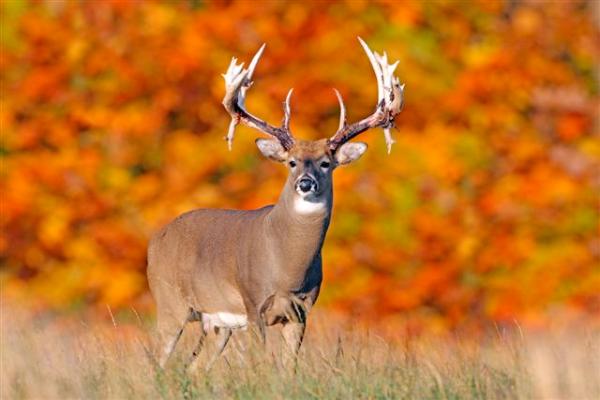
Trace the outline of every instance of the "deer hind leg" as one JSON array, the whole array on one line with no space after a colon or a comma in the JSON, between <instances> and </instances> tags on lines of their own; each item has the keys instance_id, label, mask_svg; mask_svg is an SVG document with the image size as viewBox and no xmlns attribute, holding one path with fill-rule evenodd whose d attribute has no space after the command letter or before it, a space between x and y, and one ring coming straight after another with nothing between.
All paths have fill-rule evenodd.
<instances>
[{"instance_id":1,"label":"deer hind leg","mask_svg":"<svg viewBox=\"0 0 600 400\"><path fill-rule=\"evenodd\" d=\"M162 347L159 362L159 367L164 368L169 359L173 353L178 342L182 335L187 323L193 321L195 315L193 310L189 308L188 312L179 318L170 314L158 314L158 327L159 335L161 339Z\"/></svg>"},{"instance_id":2,"label":"deer hind leg","mask_svg":"<svg viewBox=\"0 0 600 400\"><path fill-rule=\"evenodd\" d=\"M211 359L208 363L206 367L206 371L209 371L220 356L222 354L230 339L232 334L232 329L228 328L220 328L217 334L218 339L216 352L213 355Z\"/></svg>"},{"instance_id":3,"label":"deer hind leg","mask_svg":"<svg viewBox=\"0 0 600 400\"><path fill-rule=\"evenodd\" d=\"M200 336L197 343L187 364L187 371L191 373L195 371L197 368L198 361L198 357L203 347L207 334L201 321L200 324Z\"/></svg>"},{"instance_id":4,"label":"deer hind leg","mask_svg":"<svg viewBox=\"0 0 600 400\"><path fill-rule=\"evenodd\" d=\"M184 322L176 324L172 323L159 322L159 333L161 340L162 348L160 349L159 366L162 368L164 368L167 362L174 351L177 344L182 334L186 324L188 320L184 320Z\"/></svg>"}]
</instances>

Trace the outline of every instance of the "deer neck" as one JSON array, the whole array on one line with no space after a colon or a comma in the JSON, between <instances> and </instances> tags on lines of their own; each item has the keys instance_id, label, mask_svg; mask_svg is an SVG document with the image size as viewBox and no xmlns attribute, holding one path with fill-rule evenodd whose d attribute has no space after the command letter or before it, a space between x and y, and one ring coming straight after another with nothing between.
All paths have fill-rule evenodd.
<instances>
[{"instance_id":1,"label":"deer neck","mask_svg":"<svg viewBox=\"0 0 600 400\"><path fill-rule=\"evenodd\" d=\"M278 257L282 257L285 262L280 263L284 268L295 269L306 268L320 251L329 225L333 199L331 188L323 194L320 202L312 202L301 199L296 193L293 182L288 181L277 202L269 214L267 224L277 246L275 250Z\"/></svg>"}]
</instances>

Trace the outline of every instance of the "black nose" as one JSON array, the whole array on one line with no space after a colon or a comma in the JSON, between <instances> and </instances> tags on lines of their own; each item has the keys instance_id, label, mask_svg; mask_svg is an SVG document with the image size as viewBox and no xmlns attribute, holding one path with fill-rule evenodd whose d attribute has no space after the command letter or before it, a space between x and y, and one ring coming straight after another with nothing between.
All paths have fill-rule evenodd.
<instances>
[{"instance_id":1,"label":"black nose","mask_svg":"<svg viewBox=\"0 0 600 400\"><path fill-rule=\"evenodd\" d=\"M307 178L303 178L298 182L298 186L301 191L305 193L310 191L313 185L313 181L311 179Z\"/></svg>"}]
</instances>

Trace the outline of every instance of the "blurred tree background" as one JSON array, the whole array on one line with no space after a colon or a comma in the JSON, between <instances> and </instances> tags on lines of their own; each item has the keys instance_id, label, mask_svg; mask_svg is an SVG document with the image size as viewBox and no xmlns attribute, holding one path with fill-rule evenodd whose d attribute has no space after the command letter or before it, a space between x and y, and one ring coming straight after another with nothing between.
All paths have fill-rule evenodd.
<instances>
[{"instance_id":1,"label":"blurred tree background","mask_svg":"<svg viewBox=\"0 0 600 400\"><path fill-rule=\"evenodd\" d=\"M303 139L330 136L336 129L339 109L331 87L338 87L345 99L351 121L373 112L376 96L376 78L355 36L362 36L375 51L387 50L391 59L399 59L398 76L406 85L405 109L397 120L396 143L388 157L381 129L362 135L371 148L359 163L336 171L334 218L324 249L324 285L319 306L359 318L385 320L410 316L440 329L487 321L543 321L553 310L566 309L589 315L600 315L600 247L599 230L600 150L598 108L599 11L597 2L563 1L335 1L331 2L277 1L36 1L6 0L2 2L1 73L1 282L3 295L56 309L98 305L152 309L145 280L145 252L149 235L183 211L201 207L252 208L275 202L285 178L285 169L261 158L253 145L257 132L241 127L231 153L223 140L230 119L220 104L224 89L222 77L233 55L248 62L263 41L268 44L246 104L252 112L276 124L282 117L281 101L292 86L292 131Z\"/></svg>"}]
</instances>

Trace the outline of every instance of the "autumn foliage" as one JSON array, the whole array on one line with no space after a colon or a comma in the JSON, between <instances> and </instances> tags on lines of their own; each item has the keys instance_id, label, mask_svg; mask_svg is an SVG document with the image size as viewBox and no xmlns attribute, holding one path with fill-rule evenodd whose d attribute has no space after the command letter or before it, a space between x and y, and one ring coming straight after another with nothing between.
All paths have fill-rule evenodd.
<instances>
[{"instance_id":1,"label":"autumn foliage","mask_svg":"<svg viewBox=\"0 0 600 400\"><path fill-rule=\"evenodd\" d=\"M221 76L233 55L247 62L263 41L268 44L246 104L251 111L275 124L282 118L281 102L290 86L295 88L292 104L292 131L301 138L329 137L337 127L338 105L331 88L336 86L345 98L350 121L369 114L375 105L376 85L371 68L355 37L362 36L376 52L386 49L391 59L399 59L398 76L406 85L405 108L397 120L396 143L388 157L381 129L362 135L371 148L359 163L336 171L334 217L324 249L325 282L318 306L365 318L420 318L441 329L478 321L541 320L557 307L591 315L600 313L599 167L600 153L598 114L598 7L592 2L419 2L375 1L318 2L88 1L2 1L1 76L1 279L3 295L60 308L96 304L118 307L149 304L145 279L146 241L157 228L184 211L199 207L255 208L275 201L285 178L285 169L261 158L253 145L257 132L241 127L231 153L223 140L230 119L220 104L224 88Z\"/></svg>"}]
</instances>

